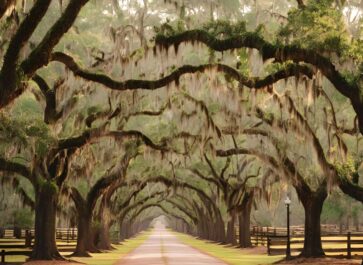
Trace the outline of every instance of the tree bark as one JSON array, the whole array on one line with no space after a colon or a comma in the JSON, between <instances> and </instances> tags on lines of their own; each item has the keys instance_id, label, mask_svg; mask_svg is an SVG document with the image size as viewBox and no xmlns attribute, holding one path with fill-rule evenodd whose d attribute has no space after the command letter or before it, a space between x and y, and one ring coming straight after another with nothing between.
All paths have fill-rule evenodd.
<instances>
[{"instance_id":1,"label":"tree bark","mask_svg":"<svg viewBox=\"0 0 363 265\"><path fill-rule=\"evenodd\" d=\"M247 248L252 247L251 237L250 230L250 218L253 200L253 195L251 194L247 194L243 202L241 212L239 215L239 246L242 248Z\"/></svg>"},{"instance_id":2,"label":"tree bark","mask_svg":"<svg viewBox=\"0 0 363 265\"><path fill-rule=\"evenodd\" d=\"M228 222L227 226L227 230L226 243L229 244L235 245L237 244L236 239L235 222L236 216L235 212L232 212L231 214L231 218Z\"/></svg>"},{"instance_id":3,"label":"tree bark","mask_svg":"<svg viewBox=\"0 0 363 265\"><path fill-rule=\"evenodd\" d=\"M127 237L126 236L126 225L122 219L119 224L120 229L120 233L119 238L120 236L120 241L124 241Z\"/></svg>"},{"instance_id":4,"label":"tree bark","mask_svg":"<svg viewBox=\"0 0 363 265\"><path fill-rule=\"evenodd\" d=\"M97 248L100 250L110 250L114 249L111 244L110 235L110 223L107 221L103 219L101 219L100 222L100 226L98 230L98 241L96 244Z\"/></svg>"},{"instance_id":5,"label":"tree bark","mask_svg":"<svg viewBox=\"0 0 363 265\"><path fill-rule=\"evenodd\" d=\"M63 258L60 254L57 248L55 235L56 229L56 211L58 199L58 189L55 184L50 182L46 182L40 187L36 197L35 218L35 242L31 257L32 260L62 260Z\"/></svg>"},{"instance_id":6,"label":"tree bark","mask_svg":"<svg viewBox=\"0 0 363 265\"><path fill-rule=\"evenodd\" d=\"M310 257L320 257L325 255L322 247L321 236L320 218L324 202L327 196L326 188L326 184L322 184L325 186L320 188L316 191L310 193L308 197L300 198L303 204L305 212L305 222L304 245L303 250L300 256L309 258Z\"/></svg>"},{"instance_id":7,"label":"tree bark","mask_svg":"<svg viewBox=\"0 0 363 265\"><path fill-rule=\"evenodd\" d=\"M83 208L84 209L77 209L78 211L78 225L77 223L78 231L77 242L76 249L72 256L81 257L90 257L89 251L90 252L99 252L99 250L95 247L94 242L94 232L92 228L92 215L87 209Z\"/></svg>"},{"instance_id":8,"label":"tree bark","mask_svg":"<svg viewBox=\"0 0 363 265\"><path fill-rule=\"evenodd\" d=\"M226 238L225 225L223 220L219 218L218 219L216 225L216 229L218 237L217 236L217 241L223 244L227 243L226 242Z\"/></svg>"}]
</instances>

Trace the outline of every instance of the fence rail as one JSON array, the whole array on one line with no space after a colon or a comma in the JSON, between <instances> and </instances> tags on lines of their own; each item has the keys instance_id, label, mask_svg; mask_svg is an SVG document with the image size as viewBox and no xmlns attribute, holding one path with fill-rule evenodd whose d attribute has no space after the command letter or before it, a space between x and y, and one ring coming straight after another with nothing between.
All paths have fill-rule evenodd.
<instances>
[{"instance_id":1,"label":"fence rail","mask_svg":"<svg viewBox=\"0 0 363 265\"><path fill-rule=\"evenodd\" d=\"M5 263L6 256L31 256L34 234L34 229L22 229L18 228L12 229L4 229L0 228L0 262ZM57 245L60 251L67 252L73 252L75 249L75 244L77 237L77 228L56 228L56 239L58 240Z\"/></svg>"},{"instance_id":2,"label":"fence rail","mask_svg":"<svg viewBox=\"0 0 363 265\"><path fill-rule=\"evenodd\" d=\"M322 226L322 236L321 238L324 252L329 256L338 257L345 257L349 258L356 257L363 257L363 232L347 232L343 234L339 233L335 226L326 226ZM266 246L269 255L282 255L286 253L287 239L287 228L263 227L251 227L251 241L254 246ZM290 247L293 255L297 255L302 251L304 242L304 229L300 227L291 227L291 232Z\"/></svg>"},{"instance_id":3,"label":"fence rail","mask_svg":"<svg viewBox=\"0 0 363 265\"><path fill-rule=\"evenodd\" d=\"M13 238L20 239L24 239L28 236L30 236L34 237L34 229L20 229L22 228L6 229L0 228L0 239L15 239ZM57 228L56 231L56 239L64 239L75 240L77 237L77 232L78 234L77 228ZM26 234L29 233L31 234Z\"/></svg>"}]
</instances>

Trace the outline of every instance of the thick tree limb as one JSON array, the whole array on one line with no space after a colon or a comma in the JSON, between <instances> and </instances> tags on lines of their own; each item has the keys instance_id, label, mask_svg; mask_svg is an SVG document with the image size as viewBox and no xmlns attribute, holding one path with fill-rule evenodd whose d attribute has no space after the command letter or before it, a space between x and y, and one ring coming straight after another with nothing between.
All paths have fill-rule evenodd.
<instances>
[{"instance_id":1,"label":"thick tree limb","mask_svg":"<svg viewBox=\"0 0 363 265\"><path fill-rule=\"evenodd\" d=\"M208 203L210 207L207 208L208 212L209 211L213 210L217 215L219 210L218 208L212 199L206 194L204 190L194 186L188 183L175 180L171 180L164 176L160 175L159 176L153 177L147 179L146 182L151 183L155 183L159 182L164 184L165 186L169 187L184 188L195 191L198 196L203 200Z\"/></svg>"},{"instance_id":2,"label":"thick tree limb","mask_svg":"<svg viewBox=\"0 0 363 265\"><path fill-rule=\"evenodd\" d=\"M19 163L9 161L1 157L0 158L0 170L3 171L14 173L18 174L24 177L29 180L32 184L34 184L34 180L30 169L27 167Z\"/></svg>"},{"instance_id":3,"label":"thick tree limb","mask_svg":"<svg viewBox=\"0 0 363 265\"><path fill-rule=\"evenodd\" d=\"M60 140L56 149L58 151L65 149L70 149L79 148L87 144L93 140L98 138L107 137L113 137L117 139L127 138L128 139L138 139L142 141L146 145L154 149L162 151L167 151L167 148L165 144L155 144L152 140L142 133L138 131L134 130L124 131L114 131L106 132L101 128L97 128L86 131L81 135L76 137Z\"/></svg>"},{"instance_id":4,"label":"thick tree limb","mask_svg":"<svg viewBox=\"0 0 363 265\"><path fill-rule=\"evenodd\" d=\"M188 171L190 171L195 175L202 179L207 181L208 182L215 184L218 188L223 189L223 185L222 187L221 184L214 178L207 177L202 174L199 170L195 169L191 169Z\"/></svg>"},{"instance_id":5,"label":"thick tree limb","mask_svg":"<svg viewBox=\"0 0 363 265\"><path fill-rule=\"evenodd\" d=\"M10 41L8 48L5 54L4 59L3 66L0 73L0 108L5 106L16 97L23 92L23 87L18 84L18 71L17 67L19 59L19 55L22 49L30 38L38 25L46 13L51 2L51 0L37 0L34 4L28 15L25 18L20 25L17 31L13 37Z\"/></svg>"},{"instance_id":6,"label":"thick tree limb","mask_svg":"<svg viewBox=\"0 0 363 265\"><path fill-rule=\"evenodd\" d=\"M119 165L117 165L115 169L112 170L111 173L107 174L99 179L97 181L92 187L88 194L87 195L87 200L86 198L88 208L93 209L98 199L107 188L114 183L120 181L120 182L124 180L128 166L131 160L131 159L135 157L135 155L131 155L125 154L121 161L120 161Z\"/></svg>"},{"instance_id":7,"label":"thick tree limb","mask_svg":"<svg viewBox=\"0 0 363 265\"><path fill-rule=\"evenodd\" d=\"M74 187L70 188L70 194L73 201L77 209L81 209L86 207L86 202L81 193ZM86 210L85 208L84 210Z\"/></svg>"},{"instance_id":8,"label":"thick tree limb","mask_svg":"<svg viewBox=\"0 0 363 265\"><path fill-rule=\"evenodd\" d=\"M52 60L60 62L66 65L75 75L94 82L99 83L111 89L118 90L126 90L141 89L154 90L166 86L171 83L174 82L178 83L181 76L186 74L190 74L212 70L216 70L219 72L225 73L248 87L257 89L264 88L278 81L292 76L305 75L311 78L313 73L309 67L301 65L290 64L286 69L279 71L264 78L249 78L244 76L232 67L222 64L206 64L197 66L185 65L177 69L170 74L160 79L151 81L149 80L137 80L117 81L104 74L94 73L83 69L76 63L72 57L60 52L52 53Z\"/></svg>"},{"instance_id":9,"label":"thick tree limb","mask_svg":"<svg viewBox=\"0 0 363 265\"><path fill-rule=\"evenodd\" d=\"M330 59L317 53L313 50L305 49L292 45L288 45L282 46L274 45L266 41L260 36L254 32L247 32L241 35L221 40L215 37L204 30L200 30L196 29L180 33L173 36L169 36L157 35L155 44L166 50L171 46L178 46L182 43L187 42L202 42L212 49L218 51L223 51L241 48L253 48L259 50L264 60L273 59L278 62L284 62L290 60L297 63L302 62L308 63L313 65L319 69L325 77L329 79L330 81L340 93L349 98L355 111L358 115L360 132L363 133L363 105L362 92L358 83L349 82L336 68Z\"/></svg>"},{"instance_id":10,"label":"thick tree limb","mask_svg":"<svg viewBox=\"0 0 363 265\"><path fill-rule=\"evenodd\" d=\"M345 177L341 177L339 180L339 186L342 191L349 196L363 203L363 187L353 183L346 178Z\"/></svg>"},{"instance_id":11,"label":"thick tree limb","mask_svg":"<svg viewBox=\"0 0 363 265\"><path fill-rule=\"evenodd\" d=\"M293 162L288 158L286 156L282 162L281 167L276 159L271 156L262 153L257 150L253 149L239 148L232 148L234 149L222 150L217 150L215 154L219 157L226 157L240 154L256 156L262 161L268 164L272 170L277 171L277 174L281 168L284 172L290 176L294 186L300 186L301 188L306 194L311 192L310 188L296 168Z\"/></svg>"},{"instance_id":12,"label":"thick tree limb","mask_svg":"<svg viewBox=\"0 0 363 265\"><path fill-rule=\"evenodd\" d=\"M46 102L46 106L44 112L44 122L48 124L53 124L59 120L62 116L64 112L64 105L58 112L57 108L56 93L57 88L63 84L64 80L65 79L61 79L57 81L54 85L53 89L50 88L46 82L41 76L36 74L33 78L33 80L38 86L42 92L44 96ZM69 104L73 104L70 101Z\"/></svg>"},{"instance_id":13,"label":"thick tree limb","mask_svg":"<svg viewBox=\"0 0 363 265\"><path fill-rule=\"evenodd\" d=\"M156 192L137 201L123 209L119 213L120 218L123 219L131 210L138 209L136 208L143 205L150 200L163 195L166 193L163 191L159 191L157 192ZM137 212L140 212L140 210L136 211L136 215L141 214ZM132 217L131 219L133 219Z\"/></svg>"},{"instance_id":14,"label":"thick tree limb","mask_svg":"<svg viewBox=\"0 0 363 265\"><path fill-rule=\"evenodd\" d=\"M62 15L49 30L43 39L35 49L31 53L25 61L21 64L21 68L25 75L31 78L38 69L48 64L51 57L51 53L54 47L58 44L60 40L67 31L71 28L75 21L80 11L85 4L87 4L88 0L71 0Z\"/></svg>"},{"instance_id":15,"label":"thick tree limb","mask_svg":"<svg viewBox=\"0 0 363 265\"><path fill-rule=\"evenodd\" d=\"M170 199L166 199L166 202L170 203L172 205L177 208L186 215L192 220L194 224L197 224L198 223L198 219L182 205L178 203L177 202Z\"/></svg>"},{"instance_id":16,"label":"thick tree limb","mask_svg":"<svg viewBox=\"0 0 363 265\"><path fill-rule=\"evenodd\" d=\"M27 193L25 189L20 186L20 182L18 178L13 178L12 183L13 188L14 188L21 199L23 205L26 206L30 207L33 211L35 208L35 203L33 198Z\"/></svg>"},{"instance_id":17,"label":"thick tree limb","mask_svg":"<svg viewBox=\"0 0 363 265\"><path fill-rule=\"evenodd\" d=\"M4 16L7 10L12 6L16 4L16 0L1 0L0 3L0 19Z\"/></svg>"}]
</instances>

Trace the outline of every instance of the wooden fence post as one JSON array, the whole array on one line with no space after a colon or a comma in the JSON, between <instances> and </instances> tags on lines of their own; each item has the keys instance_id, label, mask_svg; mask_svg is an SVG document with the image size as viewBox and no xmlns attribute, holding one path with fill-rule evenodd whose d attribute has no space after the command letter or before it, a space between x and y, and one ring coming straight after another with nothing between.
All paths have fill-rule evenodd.
<instances>
[{"instance_id":1,"label":"wooden fence post","mask_svg":"<svg viewBox=\"0 0 363 265\"><path fill-rule=\"evenodd\" d=\"M271 251L270 247L271 243L271 239L269 235L267 235L267 251L268 255L271 255Z\"/></svg>"},{"instance_id":2,"label":"wooden fence post","mask_svg":"<svg viewBox=\"0 0 363 265\"><path fill-rule=\"evenodd\" d=\"M1 263L5 263L5 250L2 250L1 253Z\"/></svg>"},{"instance_id":3,"label":"wooden fence post","mask_svg":"<svg viewBox=\"0 0 363 265\"><path fill-rule=\"evenodd\" d=\"M350 260L351 258L351 234L349 231L347 234L347 256Z\"/></svg>"},{"instance_id":4,"label":"wooden fence post","mask_svg":"<svg viewBox=\"0 0 363 265\"><path fill-rule=\"evenodd\" d=\"M27 229L26 231L25 229L25 247L30 248L31 248L32 242L32 238L31 231Z\"/></svg>"}]
</instances>

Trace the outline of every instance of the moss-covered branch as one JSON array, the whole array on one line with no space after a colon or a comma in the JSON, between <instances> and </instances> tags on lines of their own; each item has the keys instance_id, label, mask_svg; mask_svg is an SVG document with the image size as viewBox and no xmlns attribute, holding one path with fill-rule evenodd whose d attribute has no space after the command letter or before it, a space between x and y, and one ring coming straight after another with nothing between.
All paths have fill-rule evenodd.
<instances>
[{"instance_id":1,"label":"moss-covered branch","mask_svg":"<svg viewBox=\"0 0 363 265\"><path fill-rule=\"evenodd\" d=\"M93 185L91 189L87 195L87 205L89 209L93 209L96 204L97 201L106 189L110 187L113 184L117 182L122 182L125 178L127 169L130 162L135 156L136 155L133 155L125 154L119 164L109 173L98 179L96 183Z\"/></svg>"},{"instance_id":2,"label":"moss-covered branch","mask_svg":"<svg viewBox=\"0 0 363 265\"><path fill-rule=\"evenodd\" d=\"M5 106L20 94L23 92L24 87L19 85L19 73L17 67L19 59L20 52L32 35L40 22L46 13L51 2L51 0L37 0L34 4L29 13L24 19L21 23L18 29L15 34L11 39L8 47L5 54L2 68L0 72L0 108ZM5 8L7 9L7 5L5 4Z\"/></svg>"},{"instance_id":3,"label":"moss-covered branch","mask_svg":"<svg viewBox=\"0 0 363 265\"><path fill-rule=\"evenodd\" d=\"M55 83L53 88L51 89L47 83L44 78L43 78L39 75L36 74L33 78L33 80L38 86L42 92L43 95L45 99L46 104L44 112L44 122L48 124L53 124L57 122L62 116L63 115L65 106L64 106L59 110L57 110L56 90L63 84L64 80L65 79L60 79L56 82ZM70 104L66 104L66 106L68 106L72 104L74 104L74 102L70 103L69 101Z\"/></svg>"},{"instance_id":4,"label":"moss-covered branch","mask_svg":"<svg viewBox=\"0 0 363 265\"><path fill-rule=\"evenodd\" d=\"M104 137L112 137L118 140L121 139L136 139L142 141L146 145L156 150L164 151L168 151L166 144L158 144L154 143L151 139L139 131L134 130L122 131L110 131L108 132L103 130L103 128L95 128L97 129L92 129L85 132L79 136L74 137L60 140L57 147L55 148L55 152L66 149L75 149L80 148L89 143L93 140Z\"/></svg>"},{"instance_id":5,"label":"moss-covered branch","mask_svg":"<svg viewBox=\"0 0 363 265\"><path fill-rule=\"evenodd\" d=\"M340 93L349 98L355 111L358 115L360 132L363 133L363 101L362 90L357 82L351 82L341 73L336 68L330 59L312 50L304 49L294 45L276 45L264 40L257 32L248 32L226 39L219 39L204 30L195 29L176 34L171 36L157 35L155 44L163 49L167 49L171 46L178 46L182 43L189 42L199 42L203 43L215 51L223 51L244 48L250 48L257 49L261 54L264 60L273 59L277 62L281 62L292 61L296 63L304 62L315 66L335 87Z\"/></svg>"},{"instance_id":6,"label":"moss-covered branch","mask_svg":"<svg viewBox=\"0 0 363 265\"><path fill-rule=\"evenodd\" d=\"M247 77L243 75L234 68L230 66L222 64L206 64L195 66L189 65L185 65L175 70L170 74L158 80L134 80L118 81L105 74L92 72L84 69L70 56L60 52L52 54L52 60L60 62L66 65L66 67L72 71L74 75L78 76L83 78L103 85L108 88L116 90L130 90L141 89L154 90L168 85L174 82L178 84L181 77L187 74L201 73L213 70L223 73L235 79L245 86L251 88L262 89L279 81L294 76L305 75L311 78L313 74L312 70L308 66L295 64L289 64L285 69L278 71L263 78L253 77Z\"/></svg>"},{"instance_id":7,"label":"moss-covered branch","mask_svg":"<svg viewBox=\"0 0 363 265\"><path fill-rule=\"evenodd\" d=\"M15 162L9 161L1 157L0 158L0 171L2 171L14 173L18 174L24 177L34 184L34 179L31 170L27 167L19 163Z\"/></svg>"},{"instance_id":8,"label":"moss-covered branch","mask_svg":"<svg viewBox=\"0 0 363 265\"><path fill-rule=\"evenodd\" d=\"M352 182L345 177L340 177L339 182L339 186L342 191L349 196L363 203L363 187L362 187L357 184L352 183Z\"/></svg>"},{"instance_id":9,"label":"moss-covered branch","mask_svg":"<svg viewBox=\"0 0 363 265\"><path fill-rule=\"evenodd\" d=\"M21 63L21 68L25 75L30 79L38 69L48 64L51 57L52 49L58 44L60 40L67 31L71 28L75 21L80 11L85 4L87 4L88 0L71 0L64 11L60 18L56 21L39 44L31 53L25 61Z\"/></svg>"},{"instance_id":10,"label":"moss-covered branch","mask_svg":"<svg viewBox=\"0 0 363 265\"><path fill-rule=\"evenodd\" d=\"M254 156L258 158L267 165L274 171L278 174L279 172L283 171L286 175L290 176L294 187L298 187L307 194L312 192L310 188L296 168L293 162L289 158L285 157L281 163L271 156L260 152L260 151L254 149L240 148L233 148L226 150L217 150L215 154L219 157L226 157L230 156L243 154L244 155L249 155Z\"/></svg>"}]
</instances>

